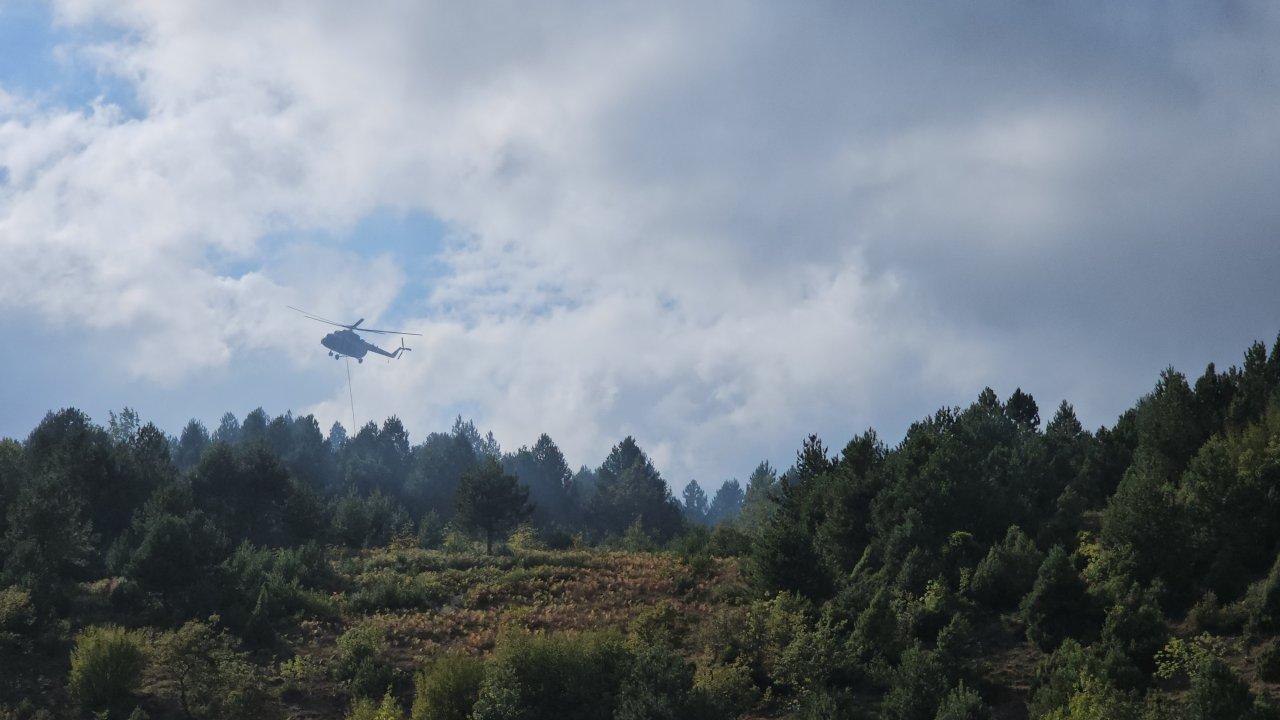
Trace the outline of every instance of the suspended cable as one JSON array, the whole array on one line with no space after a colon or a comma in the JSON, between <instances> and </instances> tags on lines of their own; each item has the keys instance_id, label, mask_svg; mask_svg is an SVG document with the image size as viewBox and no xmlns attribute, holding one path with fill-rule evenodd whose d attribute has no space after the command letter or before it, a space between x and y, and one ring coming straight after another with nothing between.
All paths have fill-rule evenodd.
<instances>
[{"instance_id":1,"label":"suspended cable","mask_svg":"<svg viewBox=\"0 0 1280 720\"><path fill-rule=\"evenodd\" d=\"M345 358L348 382L350 405L351 403L352 423L352 432L357 433L359 429L356 423L356 416L354 406L354 400L350 370L349 357Z\"/></svg>"}]
</instances>

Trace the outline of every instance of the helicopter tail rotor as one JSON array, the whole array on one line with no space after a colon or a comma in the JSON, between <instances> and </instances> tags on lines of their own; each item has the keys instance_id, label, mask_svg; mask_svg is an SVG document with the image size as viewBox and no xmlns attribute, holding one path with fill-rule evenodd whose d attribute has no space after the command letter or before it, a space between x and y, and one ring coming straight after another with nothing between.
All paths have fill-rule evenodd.
<instances>
[{"instance_id":1,"label":"helicopter tail rotor","mask_svg":"<svg viewBox=\"0 0 1280 720\"><path fill-rule=\"evenodd\" d=\"M400 339L400 347L395 350L393 357L398 359L405 351L412 351L412 348L405 347L403 336Z\"/></svg>"}]
</instances>

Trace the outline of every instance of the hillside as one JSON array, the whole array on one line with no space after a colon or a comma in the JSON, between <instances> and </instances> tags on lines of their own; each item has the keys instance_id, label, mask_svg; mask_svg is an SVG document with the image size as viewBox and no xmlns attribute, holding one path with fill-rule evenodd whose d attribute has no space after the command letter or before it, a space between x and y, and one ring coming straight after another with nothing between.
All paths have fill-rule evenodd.
<instances>
[{"instance_id":1,"label":"hillside","mask_svg":"<svg viewBox=\"0 0 1280 720\"><path fill-rule=\"evenodd\" d=\"M311 417L227 416L212 434L195 421L173 438L126 410L99 427L75 409L51 413L25 440L0 442L0 717L498 719L776 718L1234 720L1276 718L1280 652L1280 350L1256 343L1238 368L1208 369L1193 382L1172 368L1112 426L1086 431L1066 401L1043 423L1037 401L1019 389L1003 399L988 388L967 408L944 408L917 423L892 447L868 430L835 451L811 435L782 474L763 462L745 485L726 481L711 500L692 482L678 500L633 437L621 440L598 467L572 471L550 437L508 453L466 421L413 445L394 417L348 437L339 425L323 437Z\"/></svg>"}]
</instances>

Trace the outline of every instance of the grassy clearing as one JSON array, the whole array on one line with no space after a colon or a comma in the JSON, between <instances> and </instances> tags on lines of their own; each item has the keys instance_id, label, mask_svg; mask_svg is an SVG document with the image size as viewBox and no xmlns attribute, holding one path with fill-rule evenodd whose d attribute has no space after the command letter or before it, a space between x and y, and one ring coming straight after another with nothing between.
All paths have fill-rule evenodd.
<instances>
[{"instance_id":1,"label":"grassy clearing","mask_svg":"<svg viewBox=\"0 0 1280 720\"><path fill-rule=\"evenodd\" d=\"M356 552L335 551L330 563L337 587L326 604L335 611L304 617L281 638L279 674L285 701L300 716L331 716L347 702L343 690L327 673L340 658L339 637L354 628L375 627L386 641L384 656L400 673L412 673L446 652L478 656L491 652L500 633L512 631L550 632L625 629L642 611L665 603L695 623L722 607L742 603L749 595L735 559L686 560L674 554L609 551L521 551L491 556L394 547Z\"/></svg>"}]
</instances>

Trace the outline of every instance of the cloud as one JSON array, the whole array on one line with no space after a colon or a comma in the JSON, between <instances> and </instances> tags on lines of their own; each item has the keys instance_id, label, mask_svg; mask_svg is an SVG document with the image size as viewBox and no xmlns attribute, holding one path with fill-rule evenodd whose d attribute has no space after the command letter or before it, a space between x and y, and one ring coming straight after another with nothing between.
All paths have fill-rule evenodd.
<instances>
[{"instance_id":1,"label":"cloud","mask_svg":"<svg viewBox=\"0 0 1280 720\"><path fill-rule=\"evenodd\" d=\"M634 432L674 480L742 475L762 456L785 463L805 432L820 431L834 444L871 423L893 432L939 404L966 401L984 384L1029 386L1047 406L1069 395L1094 422L1107 422L1170 361L1230 360L1247 339L1275 331L1278 214L1268 197L1279 175L1277 12L1250 2L1177 14L1156 3L1062 9L983 3L919 8L657 3L606 7L588 3L432 5L428 4L59 2L60 22L117 28L71 49L132 88L140 112L125 112L107 102L67 109L10 94L0 97L0 253L0 307L48 322L116 331L128 352L123 372L178 388L255 351L279 352L293 369L319 366L312 329L274 312L287 301L326 315L397 316L425 333L407 362L357 375L361 415L400 414L419 435L463 411L515 446L547 430L577 462L594 463L623 435ZM390 259L339 239L363 218L388 206L438 217L452 231L429 297L399 297L412 279ZM310 397L245 401L309 406L329 422L349 412L336 382ZM264 237L305 237L281 249Z\"/></svg>"}]
</instances>

